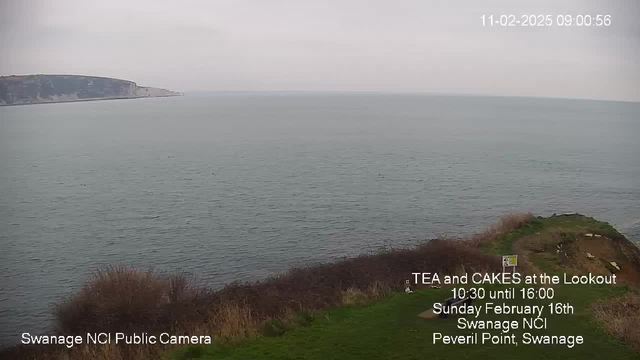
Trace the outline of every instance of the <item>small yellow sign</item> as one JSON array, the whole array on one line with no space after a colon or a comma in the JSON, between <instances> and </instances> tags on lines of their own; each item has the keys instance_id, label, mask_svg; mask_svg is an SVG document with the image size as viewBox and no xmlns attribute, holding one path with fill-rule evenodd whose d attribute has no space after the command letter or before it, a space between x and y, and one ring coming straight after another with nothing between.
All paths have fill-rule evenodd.
<instances>
[{"instance_id":1,"label":"small yellow sign","mask_svg":"<svg viewBox=\"0 0 640 360\"><path fill-rule=\"evenodd\" d=\"M502 258L502 266L505 267L516 267L517 265L517 255L503 255Z\"/></svg>"}]
</instances>

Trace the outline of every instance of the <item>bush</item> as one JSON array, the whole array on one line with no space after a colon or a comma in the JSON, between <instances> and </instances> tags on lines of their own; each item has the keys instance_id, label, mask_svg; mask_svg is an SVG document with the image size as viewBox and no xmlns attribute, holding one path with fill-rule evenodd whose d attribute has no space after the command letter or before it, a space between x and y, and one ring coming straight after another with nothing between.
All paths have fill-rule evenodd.
<instances>
[{"instance_id":1,"label":"bush","mask_svg":"<svg viewBox=\"0 0 640 360\"><path fill-rule=\"evenodd\" d=\"M593 307L596 318L607 332L621 339L631 345L637 350L640 350L640 327L637 326L640 321L640 294L636 293L629 293L623 296L615 297L602 301L598 301Z\"/></svg>"},{"instance_id":2,"label":"bush","mask_svg":"<svg viewBox=\"0 0 640 360\"><path fill-rule=\"evenodd\" d=\"M142 272L130 267L118 266L110 266L96 271L91 280L77 293L54 307L56 329L60 332L69 335L90 332L160 332L170 330L173 323L197 317L192 305L198 297L198 292L190 284L185 275L165 275L152 272Z\"/></svg>"},{"instance_id":3,"label":"bush","mask_svg":"<svg viewBox=\"0 0 640 360\"><path fill-rule=\"evenodd\" d=\"M225 339L250 337L254 331L247 330L269 319L283 318L283 314L318 310L345 303L363 303L369 299L384 296L394 290L403 290L405 280L412 278L412 272L456 273L461 265L469 271L500 270L499 258L469 247L458 241L434 240L411 249L392 249L331 263L294 268L283 274L270 277L263 281L254 283L232 283L217 291L197 289L185 275L169 275L139 271L130 267L109 267L98 270L85 286L77 293L54 307L56 329L63 334L80 334L88 332L144 332L152 334L167 331L192 333L196 328L205 329Z\"/></svg>"},{"instance_id":4,"label":"bush","mask_svg":"<svg viewBox=\"0 0 640 360\"><path fill-rule=\"evenodd\" d=\"M69 335L91 332L144 332L150 335L168 332L178 335L212 335L217 342L233 342L254 336L259 333L270 336L279 336L289 327L309 324L314 318L308 313L348 303L361 303L404 289L405 280L412 280L412 272L438 272L442 274L455 274L462 267L471 272L501 271L499 258L469 246L466 242L453 240L433 240L413 248L391 249L334 262L298 267L255 283L232 283L216 291L199 288L185 274L170 275L149 271L140 271L132 267L114 266L99 269L81 290L54 306L54 319L57 332ZM114 348L83 346L59 357L66 359L82 359L85 352L108 351L103 355L93 354L89 358L122 359L156 359L162 347L127 346ZM58 358L57 348L54 353L43 349L38 358ZM16 347L13 351L21 354L23 347Z\"/></svg>"}]
</instances>

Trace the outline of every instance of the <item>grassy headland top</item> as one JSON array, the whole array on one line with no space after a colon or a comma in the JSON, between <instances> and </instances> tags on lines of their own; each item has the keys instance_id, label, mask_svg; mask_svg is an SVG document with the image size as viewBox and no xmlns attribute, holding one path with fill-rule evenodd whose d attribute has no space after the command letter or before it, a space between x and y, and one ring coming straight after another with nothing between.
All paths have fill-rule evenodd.
<instances>
[{"instance_id":1,"label":"grassy headland top","mask_svg":"<svg viewBox=\"0 0 640 360\"><path fill-rule=\"evenodd\" d=\"M413 248L388 249L330 263L299 267L256 283L232 283L217 291L195 286L187 276L141 271L127 267L108 267L97 272L84 288L55 305L56 333L70 335L102 332L153 335L159 341L152 345L81 345L68 349L58 346L17 346L0 353L15 359L176 359L504 359L640 359L640 292L640 249L608 224L580 215L563 215L544 218L524 214L506 216L488 230L465 239L430 240ZM452 315L445 319L417 315L436 311L434 305L451 296L453 286L443 284L440 288L411 283L411 293L405 293L405 281L418 271L450 275L502 273L501 255L518 254L518 271L522 274L616 276L617 285L580 284L532 285L520 284L456 285L463 288L483 287L486 292L506 293L511 289L517 294L542 287L552 289L553 297L514 298L498 300L488 298L476 299L473 305L492 309L504 303L515 308L536 307L545 309L545 329L524 329L522 313L500 314L486 312L477 318L472 315ZM518 345L488 342L483 344L446 344L443 337L458 338L489 331L500 340L511 335L520 340ZM211 337L212 345L189 345L161 344L163 338L168 341L170 336ZM493 326L493 330L479 329L478 319ZM507 334L494 327L503 325L511 328ZM583 344L575 344L577 335L584 339ZM434 333L443 335L435 342Z\"/></svg>"}]
</instances>

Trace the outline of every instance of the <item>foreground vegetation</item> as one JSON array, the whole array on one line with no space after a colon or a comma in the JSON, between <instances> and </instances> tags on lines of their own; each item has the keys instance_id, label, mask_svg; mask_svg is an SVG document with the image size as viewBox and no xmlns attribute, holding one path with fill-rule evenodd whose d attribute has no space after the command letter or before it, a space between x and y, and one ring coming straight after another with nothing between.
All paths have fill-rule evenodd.
<instances>
[{"instance_id":1,"label":"foreground vegetation","mask_svg":"<svg viewBox=\"0 0 640 360\"><path fill-rule=\"evenodd\" d=\"M628 359L637 358L630 348L619 341L606 335L592 319L588 304L601 297L617 295L623 292L622 288L597 287L570 289L565 286L557 289L558 301L569 301L581 311L577 315L549 317L549 330L544 334L565 335L570 334L583 335L587 344L570 348L563 345L545 346L524 345L514 346L492 345L432 345L432 333L437 332L448 334L462 333L456 327L454 319L425 319L415 316L435 303L451 295L449 289L421 289L412 294L397 293L387 299L367 305L337 308L315 314L309 324L293 328L278 336L262 336L235 346L193 346L180 349L173 354L174 359L319 359L481 359L588 359L599 353L606 359ZM521 316L487 316L483 319L520 320ZM522 300L515 300L511 304L525 304ZM528 301L526 304L537 304L542 301ZM518 335L522 333L522 329L514 331Z\"/></svg>"},{"instance_id":2,"label":"foreground vegetation","mask_svg":"<svg viewBox=\"0 0 640 360\"><path fill-rule=\"evenodd\" d=\"M491 253L502 254L518 253L527 263L525 267L527 271L554 273L565 272L580 274L584 272L583 245L599 256L607 257L607 261L587 260L591 272L603 274L611 273L604 263L614 260L625 270L618 273L623 282L620 286L592 285L556 285L554 301L571 303L577 311L574 315L548 316L548 329L538 333L552 335L583 335L586 344L570 348L564 345L537 346L533 345L506 346L500 345L434 345L431 338L434 331L451 334L465 333L457 329L455 321L450 319L425 319L415 316L435 303L451 295L450 289L421 289L412 294L397 293L387 299L368 305L337 308L315 314L312 323L286 330L278 337L265 336L233 346L223 344L182 348L172 354L174 359L358 359L422 358L445 359L473 358L518 359L584 359L596 356L609 359L635 359L640 357L635 346L640 344L637 327L640 314L640 299L633 274L637 271L638 250L610 225L580 215L556 216L544 219L522 216L505 218L498 225L472 237L467 243ZM487 320L520 320L521 316L494 316L483 316ZM528 301L510 299L509 304L549 304L544 300ZM586 234L598 234L595 241L580 239ZM488 290L501 288L496 285L484 287ZM513 332L519 336L524 331L520 329Z\"/></svg>"},{"instance_id":3,"label":"foreground vegetation","mask_svg":"<svg viewBox=\"0 0 640 360\"><path fill-rule=\"evenodd\" d=\"M597 353L605 358L622 359L636 358L631 344L640 342L640 336L636 328L640 299L634 287L640 282L640 251L610 225L579 215L536 218L529 214L505 216L497 225L467 239L431 241L411 249L391 249L333 263L297 268L257 283L233 283L217 291L195 287L186 276L141 272L125 267L114 267L102 270L80 291L58 304L55 309L56 331L65 334L82 334L87 332L168 333L214 336L213 346L185 346L174 349L170 346L79 346L70 350L58 347L17 346L0 353L11 358L64 359L154 359L162 358L239 359L423 358L427 355L435 359L490 357L523 359L544 356L551 358L581 359ZM467 272L501 272L499 254L517 253L522 259L521 272L588 272L609 274L612 260L621 266L619 276L627 285L613 287L595 286L556 286L557 301L568 301L576 307L577 315L549 318L550 333L583 335L587 339L585 345L571 349L561 346L484 346L432 345L432 332L456 333L456 321L418 318L417 314L452 294L449 289L419 289L412 294L399 293L412 272L437 272L441 274L461 274ZM585 252L592 254L596 259L586 259Z\"/></svg>"}]
</instances>

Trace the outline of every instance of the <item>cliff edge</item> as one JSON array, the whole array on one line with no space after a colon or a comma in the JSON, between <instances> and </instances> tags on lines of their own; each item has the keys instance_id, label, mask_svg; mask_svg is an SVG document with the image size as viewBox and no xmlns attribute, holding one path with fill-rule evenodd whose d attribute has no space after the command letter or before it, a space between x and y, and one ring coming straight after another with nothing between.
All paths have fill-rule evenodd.
<instances>
[{"instance_id":1,"label":"cliff edge","mask_svg":"<svg viewBox=\"0 0 640 360\"><path fill-rule=\"evenodd\" d=\"M0 77L0 106L80 101L150 97L158 97L179 96L183 95L182 93L156 88L139 86L134 82L125 80L101 77L76 75L40 75L18 75Z\"/></svg>"}]
</instances>

